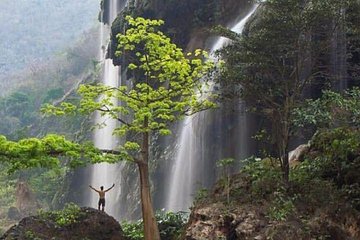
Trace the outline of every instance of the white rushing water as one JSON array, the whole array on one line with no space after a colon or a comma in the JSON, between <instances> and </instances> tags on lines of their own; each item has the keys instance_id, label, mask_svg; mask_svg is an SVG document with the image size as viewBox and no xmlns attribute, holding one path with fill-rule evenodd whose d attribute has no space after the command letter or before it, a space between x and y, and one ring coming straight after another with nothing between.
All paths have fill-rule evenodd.
<instances>
[{"instance_id":1,"label":"white rushing water","mask_svg":"<svg viewBox=\"0 0 360 240\"><path fill-rule=\"evenodd\" d=\"M118 219L120 218L119 213L120 212L118 199L119 199L121 192L121 184L119 180L121 176L122 164L110 164L102 163L100 164L96 164L92 166L90 184L94 187L98 189L102 186L106 189L110 187L115 183L115 188L106 193L106 204L105 211L110 215ZM100 30L100 36L99 59L103 66L103 72L101 82L107 86L118 87L121 83L120 70L119 66L114 66L111 59L106 59L106 54L107 44L109 43L110 31L110 26L101 23ZM94 120L96 124L102 125L101 128L94 130L93 137L94 145L100 149L111 150L117 148L119 144L119 139L112 134L114 129L118 126L117 120L112 119L107 116L103 116L98 112L96 112ZM110 15L109 18L111 24L120 10L120 4L118 0L111 0L108 11ZM88 204L92 207L97 208L98 200L98 194L94 191ZM114 103L116 104L116 100L114 99Z\"/></svg>"},{"instance_id":2,"label":"white rushing water","mask_svg":"<svg viewBox=\"0 0 360 240\"><path fill-rule=\"evenodd\" d=\"M258 6L259 5L254 5L250 10L248 14L237 23L229 29L233 30L232 31L237 33L240 34L243 30L245 26L245 25L249 19L256 10ZM230 41L228 38L224 37L219 37L218 39L212 47L211 50L211 52L216 52L214 51L218 50L224 46Z\"/></svg>"},{"instance_id":3,"label":"white rushing water","mask_svg":"<svg viewBox=\"0 0 360 240\"><path fill-rule=\"evenodd\" d=\"M181 125L181 129L180 138L178 142L179 148L175 158L175 162L172 169L165 205L166 210L171 211L188 211L193 201L195 192L200 189L206 187L209 179L213 179L216 174L215 166L209 166L210 164L206 158L205 151L210 151L215 152L213 158L220 158L222 155L222 148L226 143L220 142L216 143L219 150L209 149L213 146L204 146L208 141L208 136L205 132L207 128L209 112L201 112L186 118ZM248 14L237 23L229 29L240 34L243 30L246 23L252 14L256 11L257 5L253 5ZM212 47L210 52L214 52L227 44L230 40L223 37L219 37ZM212 129L211 137L215 138L225 131L224 129ZM236 140L245 141L246 131L236 132L235 134L239 134ZM242 143L238 151L245 152L246 143ZM227 123L220 123L224 119L220 117L215 127ZM223 137L219 137L220 141L230 141L227 136ZM241 124L246 124L245 119ZM240 122L244 119L240 117ZM239 157L242 154L238 153Z\"/></svg>"}]
</instances>

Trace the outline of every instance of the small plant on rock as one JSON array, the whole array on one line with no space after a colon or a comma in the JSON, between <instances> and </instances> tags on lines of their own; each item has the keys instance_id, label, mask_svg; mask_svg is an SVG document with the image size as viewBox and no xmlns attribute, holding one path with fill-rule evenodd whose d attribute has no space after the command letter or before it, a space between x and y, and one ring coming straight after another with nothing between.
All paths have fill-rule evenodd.
<instances>
[{"instance_id":1,"label":"small plant on rock","mask_svg":"<svg viewBox=\"0 0 360 240\"><path fill-rule=\"evenodd\" d=\"M217 162L217 167L218 167L222 168L223 174L224 186L226 193L227 204L231 203L230 202L230 183L231 167L234 163L235 160L232 158L224 158L226 159L222 159Z\"/></svg>"},{"instance_id":2,"label":"small plant on rock","mask_svg":"<svg viewBox=\"0 0 360 240\"><path fill-rule=\"evenodd\" d=\"M269 210L267 216L270 220L281 221L285 221L289 215L295 211L295 206L293 202L293 199L289 198L284 192L284 189L279 189L281 190L274 193L275 197L275 199L272 203L272 205Z\"/></svg>"},{"instance_id":3,"label":"small plant on rock","mask_svg":"<svg viewBox=\"0 0 360 240\"><path fill-rule=\"evenodd\" d=\"M29 230L25 232L25 240L41 240L41 238L37 237L34 232L33 232Z\"/></svg>"},{"instance_id":4,"label":"small plant on rock","mask_svg":"<svg viewBox=\"0 0 360 240\"><path fill-rule=\"evenodd\" d=\"M195 198L195 203L199 204L200 203L204 203L208 197L209 195L209 190L205 188L203 188L199 189L196 193Z\"/></svg>"},{"instance_id":5,"label":"small plant on rock","mask_svg":"<svg viewBox=\"0 0 360 240\"><path fill-rule=\"evenodd\" d=\"M61 226L65 226L69 225L78 221L78 220L82 215L80 207L73 203L68 203L70 204L66 204L65 208L62 210L56 211L44 212L40 211L39 214L43 219L50 219L54 221L57 225Z\"/></svg>"}]
</instances>

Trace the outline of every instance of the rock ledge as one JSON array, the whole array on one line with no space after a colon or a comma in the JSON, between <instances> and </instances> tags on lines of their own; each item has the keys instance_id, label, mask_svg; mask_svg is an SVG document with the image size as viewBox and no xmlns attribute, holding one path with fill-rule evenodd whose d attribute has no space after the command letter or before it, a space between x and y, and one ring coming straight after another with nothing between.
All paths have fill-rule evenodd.
<instances>
[{"instance_id":1,"label":"rock ledge","mask_svg":"<svg viewBox=\"0 0 360 240\"><path fill-rule=\"evenodd\" d=\"M64 226L60 226L54 221L48 218L44 218L43 216L34 216L23 218L20 222L9 229L0 239L3 240L9 240L42 239L47 240L51 239L56 240L78 240L82 239L91 240L126 240L120 225L114 218L103 212L90 208L81 208L79 218L74 222Z\"/></svg>"}]
</instances>

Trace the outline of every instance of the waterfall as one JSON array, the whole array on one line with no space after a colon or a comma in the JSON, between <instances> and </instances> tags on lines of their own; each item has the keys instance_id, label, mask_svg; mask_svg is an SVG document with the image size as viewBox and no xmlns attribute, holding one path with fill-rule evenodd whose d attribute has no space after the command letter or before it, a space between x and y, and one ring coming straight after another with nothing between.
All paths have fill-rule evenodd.
<instances>
[{"instance_id":1,"label":"waterfall","mask_svg":"<svg viewBox=\"0 0 360 240\"><path fill-rule=\"evenodd\" d=\"M245 25L249 19L256 10L258 6L259 5L254 5L250 10L248 14L240 20L240 21L230 28L232 31L237 33L240 34L243 30L245 26ZM230 40L227 38L223 37L219 37L211 49L211 52L216 52L214 51L218 50L227 44Z\"/></svg>"},{"instance_id":2,"label":"waterfall","mask_svg":"<svg viewBox=\"0 0 360 240\"><path fill-rule=\"evenodd\" d=\"M241 132L235 128L226 129L235 124L227 121L227 117L219 116L219 111L215 113L210 111L205 111L186 118L181 125L180 139L178 143L179 148L174 160L174 162L169 179L169 187L167 191L168 195L166 196L165 209L172 211L187 211L193 201L195 192L202 188L209 188L216 178L216 161L224 157L231 152L232 155L242 157L247 154L247 143L248 135L246 117L234 117L238 121L242 121L241 124L246 126L241 128ZM232 27L231 30L236 32L241 33L250 16L255 12L257 5L253 5L248 14ZM220 36L211 48L211 52L214 52L227 44L229 40ZM241 141L239 149L225 149L231 145L227 142L233 139ZM243 109L243 103L238 106Z\"/></svg>"},{"instance_id":3,"label":"waterfall","mask_svg":"<svg viewBox=\"0 0 360 240\"><path fill-rule=\"evenodd\" d=\"M117 164L110 164L102 163L93 165L91 169L90 184L94 187L98 189L103 185L105 190L110 187L115 183L115 188L106 193L106 204L105 211L110 215L118 219L120 218L119 200L121 193L121 171L123 167L123 163ZM106 49L109 42L110 32L110 26L102 23L100 27L100 35L99 60L103 66L103 72L101 82L105 85L113 87L118 87L121 83L120 66L114 66L111 59L106 58L107 53ZM93 137L94 145L100 149L115 149L119 144L119 139L112 135L113 131L117 126L118 124L117 120L111 119L107 116L103 116L98 112L96 112L94 118L95 124L102 126L94 130ZM109 13L109 23L111 24L120 11L120 3L123 6L118 0L110 0L108 7L110 8L105 10ZM98 193L93 192L89 200L88 205L93 207L97 207L98 199ZM116 101L114 98L114 102L116 105Z\"/></svg>"}]
</instances>

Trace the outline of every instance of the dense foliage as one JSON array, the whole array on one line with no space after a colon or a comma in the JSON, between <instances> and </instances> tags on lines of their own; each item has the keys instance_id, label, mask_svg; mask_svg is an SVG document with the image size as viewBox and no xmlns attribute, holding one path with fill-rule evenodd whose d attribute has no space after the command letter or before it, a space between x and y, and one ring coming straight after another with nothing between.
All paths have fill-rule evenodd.
<instances>
[{"instance_id":1,"label":"dense foliage","mask_svg":"<svg viewBox=\"0 0 360 240\"><path fill-rule=\"evenodd\" d=\"M321 98L313 100L307 100L303 106L294 111L295 119L295 123L302 126L311 127L318 129L311 141L311 151L304 165L301 169L304 175L309 179L315 179L320 177L332 181L344 193L355 208L359 210L360 202L359 169L360 165L359 122L359 89L355 88L341 93L337 93L330 91L325 91Z\"/></svg>"},{"instance_id":2,"label":"dense foliage","mask_svg":"<svg viewBox=\"0 0 360 240\"><path fill-rule=\"evenodd\" d=\"M342 93L339 93L331 91L324 91L320 99L307 99L301 107L294 109L293 113L294 117L294 124L300 127L311 127L324 128L347 127L359 127L360 123L360 88L352 88L354 89L349 89Z\"/></svg>"},{"instance_id":3,"label":"dense foliage","mask_svg":"<svg viewBox=\"0 0 360 240\"><path fill-rule=\"evenodd\" d=\"M23 139L17 142L7 140L5 136L0 136L0 163L6 163L9 167L9 172L13 172L17 170L32 168L56 168L65 165L72 167L84 165L91 159L95 162L102 161L104 160L101 152L90 143L79 144L65 139L63 136L52 134L50 134L42 138L29 138ZM60 157L64 157L64 162L62 162Z\"/></svg>"},{"instance_id":4,"label":"dense foliage","mask_svg":"<svg viewBox=\"0 0 360 240\"><path fill-rule=\"evenodd\" d=\"M268 153L278 158L284 173L284 180L288 179L289 166L288 162L289 142L295 132L292 116L292 111L301 103L305 91L311 86L322 86L334 80L341 73L330 70L332 65L331 54L334 50L332 42L345 37L344 27L348 25L345 21L348 12L341 9L351 9L352 4L358 4L354 1L320 0L273 0L264 1L260 7L255 19L251 21L248 28L242 36L233 38L234 43L222 51L226 62L221 84L225 86L224 91L224 96L241 96L253 110L266 120L266 124L262 127L267 130L270 147ZM341 53L340 57L344 57L345 53Z\"/></svg>"},{"instance_id":5,"label":"dense foliage","mask_svg":"<svg viewBox=\"0 0 360 240\"><path fill-rule=\"evenodd\" d=\"M39 215L41 219L47 220L51 220L55 222L59 227L63 227L69 225L78 221L80 217L84 215L85 214L81 212L81 208L75 204L71 203L69 203L65 205L65 207L61 210L52 211L44 212L40 211Z\"/></svg>"},{"instance_id":6,"label":"dense foliage","mask_svg":"<svg viewBox=\"0 0 360 240\"><path fill-rule=\"evenodd\" d=\"M188 217L186 213L180 212L176 213L170 212L158 211L155 216L159 226L160 236L162 240L171 240L175 239L180 236L187 221ZM121 225L126 237L130 240L140 240L144 239L143 228L143 222L144 221L140 220L132 223L130 222L122 222Z\"/></svg>"}]
</instances>

